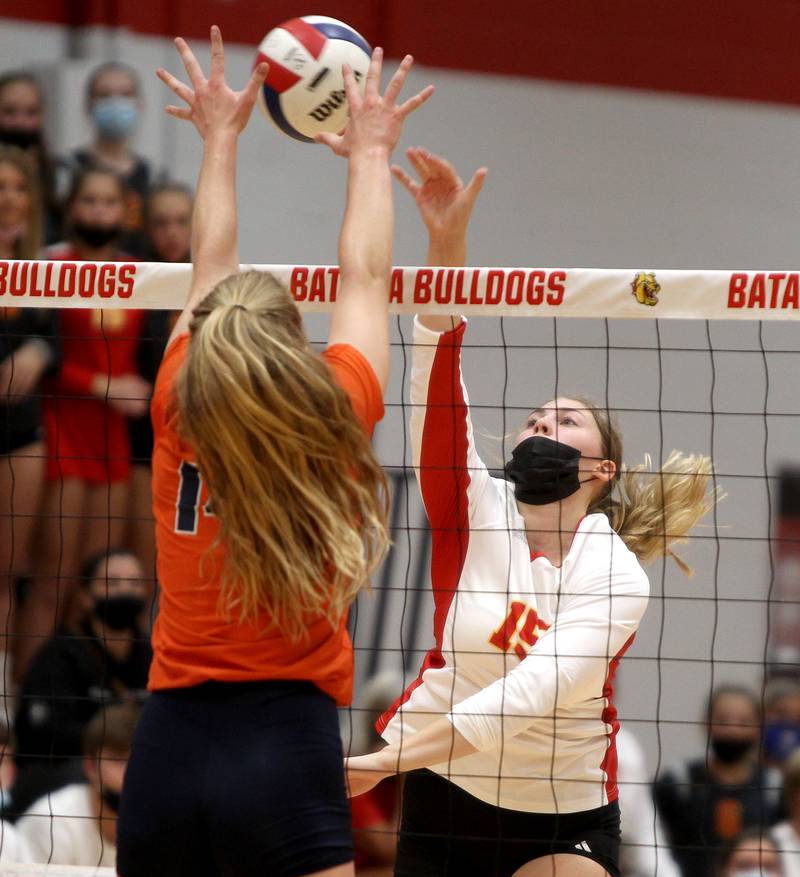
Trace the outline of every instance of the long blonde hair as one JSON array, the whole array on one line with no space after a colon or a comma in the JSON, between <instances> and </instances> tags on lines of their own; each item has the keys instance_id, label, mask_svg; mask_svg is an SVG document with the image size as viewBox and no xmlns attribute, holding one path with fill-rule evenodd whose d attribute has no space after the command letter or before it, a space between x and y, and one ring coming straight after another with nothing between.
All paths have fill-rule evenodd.
<instances>
[{"instance_id":1,"label":"long blonde hair","mask_svg":"<svg viewBox=\"0 0 800 877\"><path fill-rule=\"evenodd\" d=\"M310 617L325 615L335 627L358 591L364 588L388 546L386 479L345 392L334 380L325 362L312 350L305 336L301 316L287 289L271 275L253 271L231 276L219 283L194 311L188 356L176 382L180 434L192 445L220 524L218 542L224 546L224 565L221 571L221 597L224 607L251 621L268 609L269 625L279 624L293 639L301 636Z\"/></svg>"},{"instance_id":2,"label":"long blonde hair","mask_svg":"<svg viewBox=\"0 0 800 877\"><path fill-rule=\"evenodd\" d=\"M16 243L14 257L18 259L32 260L38 258L43 242L43 211L36 164L23 150L18 147L0 144L0 164L8 164L16 168L24 178L30 204L28 217L24 233Z\"/></svg>"},{"instance_id":3,"label":"long blonde hair","mask_svg":"<svg viewBox=\"0 0 800 877\"><path fill-rule=\"evenodd\" d=\"M642 563L646 564L660 557L671 556L685 573L691 577L693 571L673 550L672 546L687 541L688 532L723 498L720 489L707 490L713 471L711 459L703 455L689 455L673 450L660 469L654 469L650 456L645 454L644 463L628 468L622 463L623 445L619 427L606 409L580 397L570 397L581 403L593 415L602 439L603 456L616 464L616 475L589 507L588 513L601 512L607 515L613 528Z\"/></svg>"}]
</instances>

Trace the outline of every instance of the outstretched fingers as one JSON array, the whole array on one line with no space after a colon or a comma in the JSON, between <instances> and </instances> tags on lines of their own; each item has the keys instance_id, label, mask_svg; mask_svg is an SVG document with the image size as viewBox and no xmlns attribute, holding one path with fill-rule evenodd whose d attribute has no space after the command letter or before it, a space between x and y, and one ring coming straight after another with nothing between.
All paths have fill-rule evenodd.
<instances>
[{"instance_id":1,"label":"outstretched fingers","mask_svg":"<svg viewBox=\"0 0 800 877\"><path fill-rule=\"evenodd\" d=\"M424 104L431 96L434 92L434 85L428 85L416 95L408 99L399 108L400 115L404 118Z\"/></svg>"},{"instance_id":2,"label":"outstretched fingers","mask_svg":"<svg viewBox=\"0 0 800 877\"><path fill-rule=\"evenodd\" d=\"M400 183L405 187L412 197L416 199L421 187L410 175L406 173L404 169L396 165L391 165L391 172Z\"/></svg>"},{"instance_id":3,"label":"outstretched fingers","mask_svg":"<svg viewBox=\"0 0 800 877\"><path fill-rule=\"evenodd\" d=\"M212 25L210 32L211 54L211 63L209 80L215 82L224 81L224 47L220 29L217 25Z\"/></svg>"},{"instance_id":4,"label":"outstretched fingers","mask_svg":"<svg viewBox=\"0 0 800 877\"><path fill-rule=\"evenodd\" d=\"M172 105L167 105L164 110L170 115L177 118L188 121L192 121L192 114L191 109L179 107Z\"/></svg>"},{"instance_id":5,"label":"outstretched fingers","mask_svg":"<svg viewBox=\"0 0 800 877\"><path fill-rule=\"evenodd\" d=\"M365 97L379 98L380 89L380 80L382 67L383 51L382 47L376 47L373 51L366 79L365 88Z\"/></svg>"},{"instance_id":6,"label":"outstretched fingers","mask_svg":"<svg viewBox=\"0 0 800 877\"><path fill-rule=\"evenodd\" d=\"M248 104L254 103L257 97L258 93L266 78L269 70L269 64L266 62L260 62L253 70L250 78L243 92L243 97Z\"/></svg>"},{"instance_id":7,"label":"outstretched fingers","mask_svg":"<svg viewBox=\"0 0 800 877\"><path fill-rule=\"evenodd\" d=\"M424 182L434 175L432 170L425 157L425 151L419 148L410 148L405 152L410 163L422 181Z\"/></svg>"},{"instance_id":8,"label":"outstretched fingers","mask_svg":"<svg viewBox=\"0 0 800 877\"><path fill-rule=\"evenodd\" d=\"M201 67L185 40L178 36L175 40L176 47L180 55L187 73L196 92L202 86L205 80Z\"/></svg>"},{"instance_id":9,"label":"outstretched fingers","mask_svg":"<svg viewBox=\"0 0 800 877\"><path fill-rule=\"evenodd\" d=\"M466 192L469 198L470 202L474 202L477 198L483 186L488 170L486 167L482 167L476 170L466 188Z\"/></svg>"},{"instance_id":10,"label":"outstretched fingers","mask_svg":"<svg viewBox=\"0 0 800 877\"><path fill-rule=\"evenodd\" d=\"M163 68L159 68L156 72L158 78L174 92L177 96L191 105L194 97L193 92L182 82Z\"/></svg>"},{"instance_id":11,"label":"outstretched fingers","mask_svg":"<svg viewBox=\"0 0 800 877\"><path fill-rule=\"evenodd\" d=\"M384 93L384 102L391 107L395 102L407 78L409 72L413 64L413 57L410 55L406 55L392 77Z\"/></svg>"},{"instance_id":12,"label":"outstretched fingers","mask_svg":"<svg viewBox=\"0 0 800 877\"><path fill-rule=\"evenodd\" d=\"M345 63L342 67L342 73L346 98L351 112L357 109L361 106L362 98L352 67Z\"/></svg>"}]
</instances>

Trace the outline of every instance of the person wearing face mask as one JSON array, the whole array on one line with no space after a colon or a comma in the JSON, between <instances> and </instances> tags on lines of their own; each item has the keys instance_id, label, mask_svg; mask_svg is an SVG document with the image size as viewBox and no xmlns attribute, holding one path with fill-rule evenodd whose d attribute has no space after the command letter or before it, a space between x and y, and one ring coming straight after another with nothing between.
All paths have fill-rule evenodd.
<instances>
[{"instance_id":1,"label":"person wearing face mask","mask_svg":"<svg viewBox=\"0 0 800 877\"><path fill-rule=\"evenodd\" d=\"M800 683L794 678L779 677L770 680L765 687L764 702L764 733L763 746L765 763L780 768L791 754L800 747Z\"/></svg>"},{"instance_id":2,"label":"person wearing face mask","mask_svg":"<svg viewBox=\"0 0 800 877\"><path fill-rule=\"evenodd\" d=\"M784 870L774 837L770 834L763 833L760 829L746 829L729 843L720 855L717 865L713 873L715 877L791 877L791 873Z\"/></svg>"},{"instance_id":3,"label":"person wearing face mask","mask_svg":"<svg viewBox=\"0 0 800 877\"><path fill-rule=\"evenodd\" d=\"M56 367L57 359L53 314L46 309L0 307L0 618L6 620L0 633L0 725L8 725L13 714L10 686L14 627L13 599L18 579L29 571L33 526L43 486L44 458L40 388L42 378ZM41 246L41 209L37 194L36 168L30 157L19 148L0 144L0 259L36 259Z\"/></svg>"},{"instance_id":4,"label":"person wearing face mask","mask_svg":"<svg viewBox=\"0 0 800 877\"><path fill-rule=\"evenodd\" d=\"M131 254L140 257L145 254L147 244L143 227L143 206L152 178L151 169L147 161L132 150L131 145L142 111L139 76L134 69L116 61L102 64L91 72L86 87L86 109L95 133L91 143L74 151L62 161L61 170L62 177L67 178L82 170L94 168L112 171L125 181L126 188L126 208L121 246Z\"/></svg>"},{"instance_id":5,"label":"person wearing face mask","mask_svg":"<svg viewBox=\"0 0 800 877\"><path fill-rule=\"evenodd\" d=\"M110 310L69 308L58 310L58 337L62 364L57 374L45 383L43 418L47 455L40 541L29 586L19 612L20 631L26 635L19 640L15 673L20 680L37 649L67 613L82 560L105 546L125 544L127 502L131 469L128 421L147 413L152 386L139 374L137 358L143 332L144 312L131 309ZM89 170L77 174L65 208L69 240L46 250L46 258L69 261L131 261L118 245L125 208L125 186L111 171Z\"/></svg>"},{"instance_id":6,"label":"person wearing face mask","mask_svg":"<svg viewBox=\"0 0 800 877\"><path fill-rule=\"evenodd\" d=\"M147 635L137 621L145 608L147 591L142 567L138 559L126 549L101 552L87 561L81 575L81 600L86 614L77 629L65 626L41 647L22 684L15 724L16 748L16 777L5 812L11 817L20 813L36 798L73 781L81 775L80 742L84 729L101 708L120 701L144 702L152 653Z\"/></svg>"},{"instance_id":7,"label":"person wearing face mask","mask_svg":"<svg viewBox=\"0 0 800 877\"><path fill-rule=\"evenodd\" d=\"M82 739L84 777L42 797L31 804L14 824L2 822L3 842L0 846L0 864L9 863L114 867L116 858L116 826L122 787L128 759L140 710L135 704L126 703L107 707L99 711L86 727Z\"/></svg>"},{"instance_id":8,"label":"person wearing face mask","mask_svg":"<svg viewBox=\"0 0 800 877\"><path fill-rule=\"evenodd\" d=\"M735 684L718 687L711 695L706 714L708 742L705 756L678 765L663 772L654 783L654 798L672 846L673 855L680 865L684 877L710 877L718 851L744 830L754 826L763 829L776 822L780 801L780 776L776 771L764 768L759 762L759 746L761 734L761 708L759 700L750 689Z\"/></svg>"},{"instance_id":9,"label":"person wearing face mask","mask_svg":"<svg viewBox=\"0 0 800 877\"><path fill-rule=\"evenodd\" d=\"M377 724L388 745L380 751L346 760L351 795L364 793L387 775L406 773L395 875L455 875L619 877L620 820L616 772L616 718L612 686L617 664L632 643L647 604L649 585L641 564L665 555L714 504L707 491L710 460L674 454L660 473L649 464L623 472L621 437L607 410L575 397L559 397L535 406L517 438L503 479L492 477L477 452L461 370L461 349L467 322L459 317L418 316L415 322L411 384L413 460L432 533L431 583L434 591L436 644L426 657L415 682ZM419 182L397 167L394 172L414 197L429 232L429 265L464 265L468 219L486 170L479 170L466 187L448 162L423 149L407 151Z\"/></svg>"},{"instance_id":10,"label":"person wearing face mask","mask_svg":"<svg viewBox=\"0 0 800 877\"><path fill-rule=\"evenodd\" d=\"M800 877L800 746L785 759L783 766L783 796L786 819L773 827L771 833L779 848L786 877Z\"/></svg>"},{"instance_id":11,"label":"person wearing face mask","mask_svg":"<svg viewBox=\"0 0 800 877\"><path fill-rule=\"evenodd\" d=\"M42 217L42 231L45 244L60 240L62 220L61 208L56 193L56 162L48 152L44 137L44 99L39 81L32 73L19 70L0 74L0 143L23 150L35 167L38 181L38 195Z\"/></svg>"}]
</instances>

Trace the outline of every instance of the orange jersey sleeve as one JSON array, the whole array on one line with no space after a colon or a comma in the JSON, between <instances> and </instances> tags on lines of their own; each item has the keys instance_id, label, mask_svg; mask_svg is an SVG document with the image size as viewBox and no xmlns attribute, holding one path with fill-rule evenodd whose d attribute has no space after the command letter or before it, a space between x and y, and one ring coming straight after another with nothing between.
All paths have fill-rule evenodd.
<instances>
[{"instance_id":1,"label":"orange jersey sleeve","mask_svg":"<svg viewBox=\"0 0 800 877\"><path fill-rule=\"evenodd\" d=\"M188 687L210 680L245 681L272 679L301 679L311 681L342 705L351 702L353 669L352 647L344 619L335 631L323 617L308 623L308 637L295 644L281 630L270 626L268 614L251 623L225 613L219 607L219 580L224 548L214 545L219 530L192 450L178 435L173 395L175 380L188 352L189 335L177 338L167 349L158 374L151 407L155 439L153 457L153 495L160 589L159 613L153 631L153 658L149 682L151 690ZM384 412L380 387L370 364L355 348L338 344L322 354L336 380L348 393L355 413L369 434Z\"/></svg>"}]
</instances>

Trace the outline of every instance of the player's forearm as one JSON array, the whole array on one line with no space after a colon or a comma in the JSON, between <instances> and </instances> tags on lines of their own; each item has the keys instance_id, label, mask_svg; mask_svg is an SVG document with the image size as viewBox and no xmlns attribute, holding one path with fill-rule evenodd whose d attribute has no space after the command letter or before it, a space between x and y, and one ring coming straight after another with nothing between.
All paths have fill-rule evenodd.
<instances>
[{"instance_id":1,"label":"player's forearm","mask_svg":"<svg viewBox=\"0 0 800 877\"><path fill-rule=\"evenodd\" d=\"M343 290L369 284L381 289L386 300L391 266L394 217L391 178L388 161L389 153L385 148L373 146L353 153L349 159L347 202L339 243L339 256Z\"/></svg>"},{"instance_id":2,"label":"player's forearm","mask_svg":"<svg viewBox=\"0 0 800 877\"><path fill-rule=\"evenodd\" d=\"M460 234L453 236L430 234L427 258L427 266L450 266L459 267L464 265L466 261L466 238ZM459 325L461 321L460 315L419 315L420 324L433 331L440 332L448 331Z\"/></svg>"},{"instance_id":3,"label":"player's forearm","mask_svg":"<svg viewBox=\"0 0 800 877\"><path fill-rule=\"evenodd\" d=\"M375 768L390 773L401 773L445 763L459 759L476 752L476 748L463 737L446 717L441 717L426 728L412 735L404 735L402 743L391 745L374 754Z\"/></svg>"},{"instance_id":4,"label":"player's forearm","mask_svg":"<svg viewBox=\"0 0 800 877\"><path fill-rule=\"evenodd\" d=\"M233 129L216 132L210 132L206 138L193 215L192 242L192 254L195 271L204 277L209 277L209 286L226 276L238 270L238 255L236 201L236 160L238 135Z\"/></svg>"}]
</instances>

